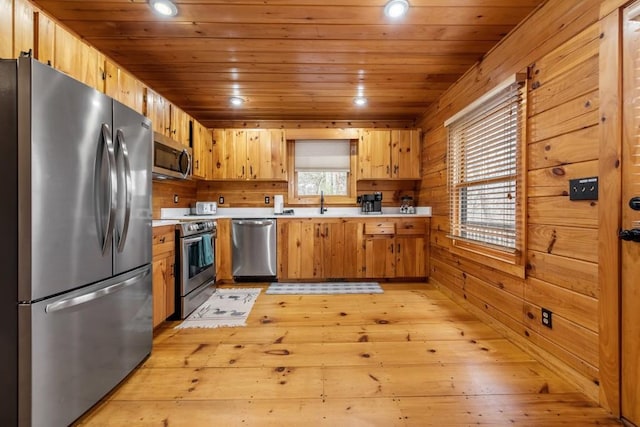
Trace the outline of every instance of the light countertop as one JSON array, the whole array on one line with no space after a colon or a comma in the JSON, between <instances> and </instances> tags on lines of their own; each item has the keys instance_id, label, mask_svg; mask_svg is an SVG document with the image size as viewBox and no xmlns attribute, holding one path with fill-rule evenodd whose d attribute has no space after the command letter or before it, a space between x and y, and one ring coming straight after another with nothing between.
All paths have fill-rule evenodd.
<instances>
[{"instance_id":1,"label":"light countertop","mask_svg":"<svg viewBox=\"0 0 640 427\"><path fill-rule=\"evenodd\" d=\"M360 208L354 207L345 208L337 207L328 207L324 214L320 214L319 207L307 208L296 207L291 209L295 210L293 215L275 215L273 208L218 208L215 215L191 215L189 208L161 208L161 219L153 220L153 226L174 225L182 221L201 219L208 219L212 220L234 218L281 218L285 219L290 218L373 218L396 217L431 217L431 207L417 207L415 214L408 214L400 213L399 207L383 208L383 214L362 214Z\"/></svg>"}]
</instances>

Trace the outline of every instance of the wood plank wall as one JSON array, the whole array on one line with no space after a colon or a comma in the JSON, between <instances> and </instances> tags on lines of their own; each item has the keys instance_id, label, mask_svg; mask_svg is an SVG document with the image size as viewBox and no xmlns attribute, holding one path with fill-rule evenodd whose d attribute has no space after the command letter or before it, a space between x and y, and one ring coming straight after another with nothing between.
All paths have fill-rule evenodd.
<instances>
[{"instance_id":1,"label":"wood plank wall","mask_svg":"<svg viewBox=\"0 0 640 427\"><path fill-rule=\"evenodd\" d=\"M548 3L521 25L448 91L427 113L419 124L423 131L423 179L419 193L420 202L433 207L431 239L431 278L453 296L476 311L528 349L561 370L595 400L599 400L600 373L598 323L598 201L568 201L568 179L597 176L599 163L598 95L599 1ZM447 236L449 229L449 206L447 186L446 133L443 122L475 98L509 75L529 69L527 105L527 236L528 244L526 278L521 279L453 254ZM553 330L543 327L540 320L541 306L553 310Z\"/></svg>"},{"instance_id":2,"label":"wood plank wall","mask_svg":"<svg viewBox=\"0 0 640 427\"><path fill-rule=\"evenodd\" d=\"M285 205L287 207L288 186L286 182L268 181L197 181L197 200L218 201L220 196L224 197L224 205L218 207L273 207L273 195L280 194L284 195ZM360 181L357 184L357 195L379 191L383 193L383 207L401 206L401 196L406 195L417 198L419 181ZM271 201L268 205L264 203L265 196L269 196Z\"/></svg>"}]
</instances>

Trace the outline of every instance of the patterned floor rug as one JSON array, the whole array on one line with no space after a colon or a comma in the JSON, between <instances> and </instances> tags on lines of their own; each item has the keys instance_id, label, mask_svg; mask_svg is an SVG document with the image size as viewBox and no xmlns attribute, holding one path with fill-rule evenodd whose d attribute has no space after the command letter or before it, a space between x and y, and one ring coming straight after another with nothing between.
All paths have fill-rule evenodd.
<instances>
[{"instance_id":1,"label":"patterned floor rug","mask_svg":"<svg viewBox=\"0 0 640 427\"><path fill-rule=\"evenodd\" d=\"M379 294L384 292L377 282L318 282L316 283L271 283L265 294L275 294L279 295L286 294L367 294L374 293Z\"/></svg>"},{"instance_id":2,"label":"patterned floor rug","mask_svg":"<svg viewBox=\"0 0 640 427\"><path fill-rule=\"evenodd\" d=\"M210 328L246 326L246 320L261 290L258 288L248 288L244 289L236 288L230 289L217 289L213 295L187 318L179 325L175 329L192 328Z\"/></svg>"}]
</instances>

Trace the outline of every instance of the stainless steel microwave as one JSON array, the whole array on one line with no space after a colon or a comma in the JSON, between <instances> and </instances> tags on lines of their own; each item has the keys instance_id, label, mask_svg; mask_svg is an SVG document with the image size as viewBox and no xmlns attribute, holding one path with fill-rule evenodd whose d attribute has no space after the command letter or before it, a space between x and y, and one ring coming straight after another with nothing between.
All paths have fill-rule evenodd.
<instances>
[{"instance_id":1,"label":"stainless steel microwave","mask_svg":"<svg viewBox=\"0 0 640 427\"><path fill-rule=\"evenodd\" d=\"M192 149L182 145L160 133L154 131L153 166L153 177L157 179L188 179L191 173L192 163Z\"/></svg>"}]
</instances>

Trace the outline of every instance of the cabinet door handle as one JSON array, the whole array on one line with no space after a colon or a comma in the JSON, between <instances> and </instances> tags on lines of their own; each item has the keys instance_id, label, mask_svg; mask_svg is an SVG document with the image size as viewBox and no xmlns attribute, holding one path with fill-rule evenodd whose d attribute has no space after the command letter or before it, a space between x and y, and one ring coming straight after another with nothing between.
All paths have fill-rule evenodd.
<instances>
[{"instance_id":1,"label":"cabinet door handle","mask_svg":"<svg viewBox=\"0 0 640 427\"><path fill-rule=\"evenodd\" d=\"M246 175L245 174L245 166L242 166L242 176Z\"/></svg>"},{"instance_id":2,"label":"cabinet door handle","mask_svg":"<svg viewBox=\"0 0 640 427\"><path fill-rule=\"evenodd\" d=\"M386 173L389 174L390 172L390 167L388 164L386 168Z\"/></svg>"},{"instance_id":3,"label":"cabinet door handle","mask_svg":"<svg viewBox=\"0 0 640 427\"><path fill-rule=\"evenodd\" d=\"M394 247L393 242L390 246L390 251L393 255L394 251Z\"/></svg>"},{"instance_id":4,"label":"cabinet door handle","mask_svg":"<svg viewBox=\"0 0 640 427\"><path fill-rule=\"evenodd\" d=\"M161 243L165 243L166 236L165 238L165 236L161 236L163 237L160 237L159 242Z\"/></svg>"},{"instance_id":5,"label":"cabinet door handle","mask_svg":"<svg viewBox=\"0 0 640 427\"><path fill-rule=\"evenodd\" d=\"M397 254L400 254L400 245L398 242L397 247Z\"/></svg>"},{"instance_id":6,"label":"cabinet door handle","mask_svg":"<svg viewBox=\"0 0 640 427\"><path fill-rule=\"evenodd\" d=\"M250 167L250 175L253 176L253 169L251 164Z\"/></svg>"}]
</instances>

